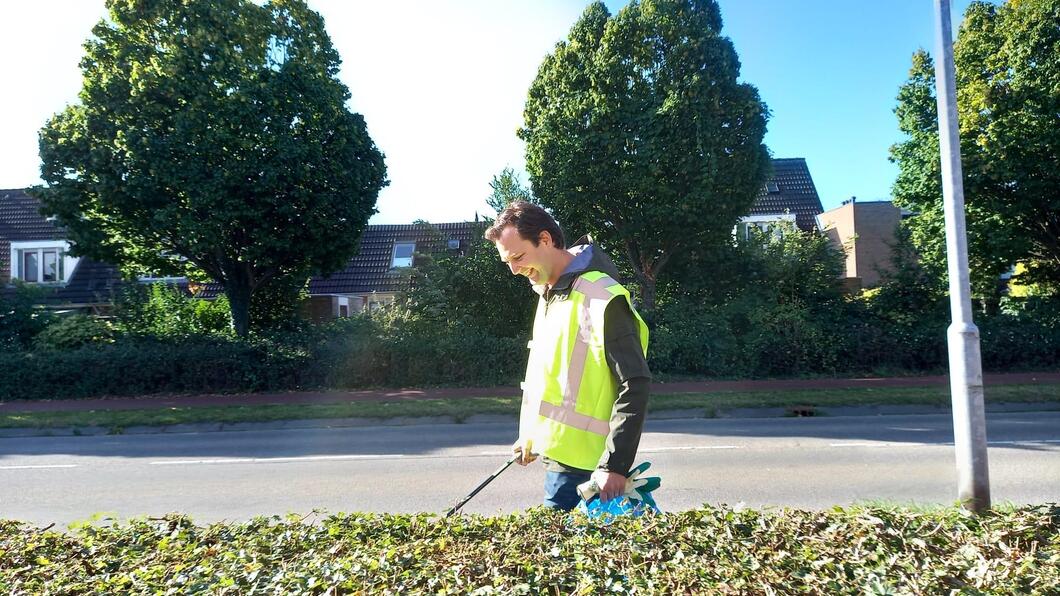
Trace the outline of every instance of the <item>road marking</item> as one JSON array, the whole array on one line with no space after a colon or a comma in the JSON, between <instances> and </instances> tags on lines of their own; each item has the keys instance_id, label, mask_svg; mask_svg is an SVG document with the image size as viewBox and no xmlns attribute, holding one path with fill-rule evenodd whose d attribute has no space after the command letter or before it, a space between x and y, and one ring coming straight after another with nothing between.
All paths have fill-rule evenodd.
<instances>
[{"instance_id":1,"label":"road marking","mask_svg":"<svg viewBox=\"0 0 1060 596\"><path fill-rule=\"evenodd\" d=\"M378 455L345 455L323 456L280 457L252 458L239 458L192 460L153 461L149 465L206 465L229 464L297 462L308 461L332 461L378 459L399 458L405 457L401 454L382 454Z\"/></svg>"},{"instance_id":2,"label":"road marking","mask_svg":"<svg viewBox=\"0 0 1060 596\"><path fill-rule=\"evenodd\" d=\"M666 447L652 448L641 450L643 452L648 453L672 451L708 450L719 449L738 449L743 448L742 446L726 445L709 445L707 446L694 446L672 447Z\"/></svg>"},{"instance_id":3,"label":"road marking","mask_svg":"<svg viewBox=\"0 0 1060 596\"><path fill-rule=\"evenodd\" d=\"M26 465L4 466L0 466L0 470L14 470L37 469L73 468L78 466L75 464L55 464L51 465Z\"/></svg>"},{"instance_id":4,"label":"road marking","mask_svg":"<svg viewBox=\"0 0 1060 596\"><path fill-rule=\"evenodd\" d=\"M1008 441L988 441L988 445L1029 445L1046 443L1047 444L1060 444L1060 439L1057 440L1045 439L1043 440L1030 440Z\"/></svg>"},{"instance_id":5,"label":"road marking","mask_svg":"<svg viewBox=\"0 0 1060 596\"><path fill-rule=\"evenodd\" d=\"M942 444L944 443L923 443L902 442L898 443L828 443L829 448L871 448L876 449L883 448L887 448L887 446L926 446Z\"/></svg>"},{"instance_id":6,"label":"road marking","mask_svg":"<svg viewBox=\"0 0 1060 596\"><path fill-rule=\"evenodd\" d=\"M827 447L840 448L875 448L898 447L918 447L941 446L953 446L954 442L938 442L934 443L924 442L888 442L884 443L856 442L848 443L829 443ZM993 441L987 441L987 446L1021 445L1060 444L1060 440L1046 439L1029 439L1025 440Z\"/></svg>"}]
</instances>

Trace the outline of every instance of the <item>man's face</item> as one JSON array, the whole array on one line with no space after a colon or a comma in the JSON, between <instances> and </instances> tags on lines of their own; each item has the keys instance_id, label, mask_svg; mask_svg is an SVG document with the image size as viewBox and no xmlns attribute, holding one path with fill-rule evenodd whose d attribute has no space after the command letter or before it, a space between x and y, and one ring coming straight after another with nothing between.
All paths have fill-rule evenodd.
<instances>
[{"instance_id":1,"label":"man's face","mask_svg":"<svg viewBox=\"0 0 1060 596\"><path fill-rule=\"evenodd\" d=\"M521 237L514 226L506 226L495 243L501 260L507 264L513 274L526 276L533 285L541 285L547 283L551 274L551 265L550 252L552 245L550 236L546 233L542 233L537 247L530 241Z\"/></svg>"}]
</instances>

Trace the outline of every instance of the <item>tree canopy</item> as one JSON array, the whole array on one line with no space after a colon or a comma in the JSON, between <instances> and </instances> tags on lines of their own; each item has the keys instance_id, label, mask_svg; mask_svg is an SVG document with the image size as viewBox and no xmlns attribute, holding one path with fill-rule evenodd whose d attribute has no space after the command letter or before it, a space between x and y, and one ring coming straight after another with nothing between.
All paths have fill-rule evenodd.
<instances>
[{"instance_id":1,"label":"tree canopy","mask_svg":"<svg viewBox=\"0 0 1060 596\"><path fill-rule=\"evenodd\" d=\"M613 17L602 2L591 3L569 33L543 61L528 94L520 137L527 142L526 158L534 195L552 211L573 238L588 232L631 267L638 283L641 308L649 313L654 307L656 282L672 256L695 247L729 241L733 225L749 211L769 170L769 154L763 142L768 113L754 86L738 82L740 64L732 42L721 35L722 20L715 0L634 0Z\"/></svg>"},{"instance_id":2,"label":"tree canopy","mask_svg":"<svg viewBox=\"0 0 1060 596\"><path fill-rule=\"evenodd\" d=\"M181 2L108 0L109 19L99 22L85 46L81 99L49 120L40 133L43 187L35 189L45 209L68 230L76 252L122 266L127 271L147 271L207 278L223 284L232 309L233 324L240 335L247 333L251 297L260 287L340 269L354 253L381 188L386 184L383 156L368 135L363 117L348 110L349 90L336 78L341 61L325 30L323 19L301 0Z\"/></svg>"},{"instance_id":3,"label":"tree canopy","mask_svg":"<svg viewBox=\"0 0 1060 596\"><path fill-rule=\"evenodd\" d=\"M495 175L490 183L492 192L486 200L487 204L499 215L509 204L516 201L537 202L530 191L522 183L519 176L513 168L507 166L499 174Z\"/></svg>"},{"instance_id":4,"label":"tree canopy","mask_svg":"<svg viewBox=\"0 0 1060 596\"><path fill-rule=\"evenodd\" d=\"M1025 262L1028 279L1060 287L1060 192L1060 84L1060 0L1012 0L1001 6L977 1L968 8L954 45L969 255L973 284L980 295L993 295L999 276L1017 262ZM930 56L921 50L914 55L909 79L900 89L896 111L905 140L891 147L891 158L901 169L893 189L895 203L915 213L907 222L913 241L929 269L945 271L945 246L934 69Z\"/></svg>"}]
</instances>

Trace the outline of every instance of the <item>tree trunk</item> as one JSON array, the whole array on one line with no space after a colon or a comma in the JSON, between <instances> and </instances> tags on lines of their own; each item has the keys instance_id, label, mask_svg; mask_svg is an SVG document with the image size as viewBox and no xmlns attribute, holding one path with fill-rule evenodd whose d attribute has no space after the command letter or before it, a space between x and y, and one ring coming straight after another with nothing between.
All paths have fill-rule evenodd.
<instances>
[{"instance_id":1,"label":"tree trunk","mask_svg":"<svg viewBox=\"0 0 1060 596\"><path fill-rule=\"evenodd\" d=\"M225 289L229 302L233 327L238 337L246 337L249 331L249 309L252 291L248 283L241 283L237 280L227 282Z\"/></svg>"},{"instance_id":2,"label":"tree trunk","mask_svg":"<svg viewBox=\"0 0 1060 596\"><path fill-rule=\"evenodd\" d=\"M656 287L656 281L654 277L649 275L645 272L638 272L638 279L640 290L640 303L638 311L642 318L650 325L654 319L655 311Z\"/></svg>"}]
</instances>

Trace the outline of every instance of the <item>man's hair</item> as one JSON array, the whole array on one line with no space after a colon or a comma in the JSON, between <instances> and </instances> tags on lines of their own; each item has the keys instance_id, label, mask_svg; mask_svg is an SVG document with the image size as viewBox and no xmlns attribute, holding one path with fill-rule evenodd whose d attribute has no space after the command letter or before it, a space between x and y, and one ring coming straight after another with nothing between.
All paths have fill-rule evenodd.
<instances>
[{"instance_id":1,"label":"man's hair","mask_svg":"<svg viewBox=\"0 0 1060 596\"><path fill-rule=\"evenodd\" d=\"M559 225L549 213L539 206L525 201L515 201L508 205L498 216L492 226L487 229L484 235L487 240L495 242L499 239L502 232L506 227L513 226L522 239L532 242L534 246L538 246L540 233L544 231L549 233L556 248L562 249L566 248L564 235Z\"/></svg>"}]
</instances>

